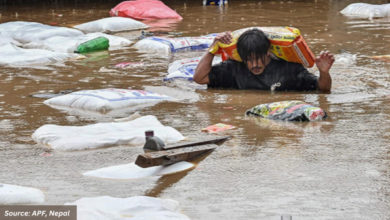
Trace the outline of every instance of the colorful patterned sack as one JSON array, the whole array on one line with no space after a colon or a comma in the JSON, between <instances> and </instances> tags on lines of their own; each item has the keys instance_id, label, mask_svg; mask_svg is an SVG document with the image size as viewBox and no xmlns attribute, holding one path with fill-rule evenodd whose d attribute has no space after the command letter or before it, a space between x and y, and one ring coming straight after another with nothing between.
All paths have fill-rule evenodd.
<instances>
[{"instance_id":1,"label":"colorful patterned sack","mask_svg":"<svg viewBox=\"0 0 390 220\"><path fill-rule=\"evenodd\" d=\"M323 119L327 117L326 112L322 109L318 107L313 106L301 101L282 101L280 102L276 102L258 105L246 111L246 115L252 115L274 120L297 121L318 121Z\"/></svg>"}]
</instances>

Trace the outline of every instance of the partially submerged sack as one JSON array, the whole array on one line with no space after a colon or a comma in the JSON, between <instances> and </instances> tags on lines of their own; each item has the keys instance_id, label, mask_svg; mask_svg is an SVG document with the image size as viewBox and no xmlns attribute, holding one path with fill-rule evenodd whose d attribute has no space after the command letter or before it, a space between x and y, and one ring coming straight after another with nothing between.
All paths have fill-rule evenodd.
<instances>
[{"instance_id":1,"label":"partially submerged sack","mask_svg":"<svg viewBox=\"0 0 390 220\"><path fill-rule=\"evenodd\" d=\"M146 91L141 90L137 90L119 89L111 88L109 89L87 90L79 91L60 96L55 97L44 101L44 103L55 108L76 109L96 112L104 114L109 112L115 110L134 107L138 105L150 104L154 104L166 100L170 100L174 99L168 96Z\"/></svg>"},{"instance_id":2,"label":"partially submerged sack","mask_svg":"<svg viewBox=\"0 0 390 220\"><path fill-rule=\"evenodd\" d=\"M339 12L342 14L346 16L352 17L363 18L369 18L367 19L386 17L390 17L390 4L375 5L371 4L363 3L354 3L349 5Z\"/></svg>"},{"instance_id":3,"label":"partially submerged sack","mask_svg":"<svg viewBox=\"0 0 390 220\"><path fill-rule=\"evenodd\" d=\"M40 49L26 49L18 47L10 43L0 46L0 66L20 67L39 68L44 65L61 63L68 60L77 59L84 57L84 56L76 54L70 53L53 52L51 51Z\"/></svg>"},{"instance_id":4,"label":"partially submerged sack","mask_svg":"<svg viewBox=\"0 0 390 220\"><path fill-rule=\"evenodd\" d=\"M74 28L76 28L84 32L85 33L102 32L107 33L125 31L144 29L148 28L148 26L143 23L130 18L118 17L108 17L110 18L105 18L85 23L74 26Z\"/></svg>"},{"instance_id":5,"label":"partially submerged sack","mask_svg":"<svg viewBox=\"0 0 390 220\"><path fill-rule=\"evenodd\" d=\"M77 220L105 220L109 219L114 220L147 220L191 220L189 218L180 212L181 209L178 202L174 200L143 196L138 196L123 198L118 198L107 196L101 196L97 197L83 197L71 203L65 203L65 205L70 205L77 206Z\"/></svg>"},{"instance_id":6,"label":"partially submerged sack","mask_svg":"<svg viewBox=\"0 0 390 220\"><path fill-rule=\"evenodd\" d=\"M157 0L135 0L131 1L124 1L120 3L116 6L110 10L110 15L113 16L128 17L140 20L147 19L182 19L182 17L176 12L167 6L161 1Z\"/></svg>"},{"instance_id":7,"label":"partially submerged sack","mask_svg":"<svg viewBox=\"0 0 390 220\"><path fill-rule=\"evenodd\" d=\"M131 45L132 41L122 37L96 32L98 33L91 33L74 37L70 37L56 36L46 39L42 41L34 42L29 43L24 45L25 48L35 48L44 49L52 51L61 52L72 53L77 50L77 47L81 44L88 41L98 37L103 37L109 39L109 50L121 49L122 48Z\"/></svg>"},{"instance_id":8,"label":"partially submerged sack","mask_svg":"<svg viewBox=\"0 0 390 220\"><path fill-rule=\"evenodd\" d=\"M70 37L76 37L84 34L80 30L69 28L63 27L59 27L47 25L35 22L30 22L16 21L14 22L9 22L0 24L0 33L4 33L15 40L21 43L25 43L42 41L55 36Z\"/></svg>"},{"instance_id":9,"label":"partially submerged sack","mask_svg":"<svg viewBox=\"0 0 390 220\"><path fill-rule=\"evenodd\" d=\"M167 166L165 165L155 166L146 168L142 168L134 163L125 164L106 167L90 171L83 173L84 176L88 176L101 178L112 179L136 179L154 176L161 176L181 172L193 168L195 164L185 161L181 161Z\"/></svg>"},{"instance_id":10,"label":"partially submerged sack","mask_svg":"<svg viewBox=\"0 0 390 220\"><path fill-rule=\"evenodd\" d=\"M195 70L202 57L197 57L193 58L188 58L175 61L169 65L168 71L168 75L164 78L164 81L167 81L177 79L184 79L192 81ZM223 60L219 57L215 57L212 63L213 65L218 63L222 61Z\"/></svg>"},{"instance_id":11,"label":"partially submerged sack","mask_svg":"<svg viewBox=\"0 0 390 220\"><path fill-rule=\"evenodd\" d=\"M45 197L42 191L38 189L29 187L26 187L15 185L4 184L0 183L0 205L13 204L11 205L20 204L32 204L43 203L45 199Z\"/></svg>"},{"instance_id":12,"label":"partially submerged sack","mask_svg":"<svg viewBox=\"0 0 390 220\"><path fill-rule=\"evenodd\" d=\"M184 136L180 132L173 128L168 126L164 126L155 116L147 115L130 121L120 122L111 122L99 123L82 126L63 126L51 124L44 125L37 129L32 135L33 140L52 149L61 150L73 150L94 149L102 147L107 147L121 145L132 145L143 146L145 142L145 131L149 130L153 130L156 136L160 138L166 143L174 143L183 140Z\"/></svg>"},{"instance_id":13,"label":"partially submerged sack","mask_svg":"<svg viewBox=\"0 0 390 220\"><path fill-rule=\"evenodd\" d=\"M271 45L271 50L273 54L277 57L290 62L302 63L306 67L312 67L315 62L315 57L303 38L298 29L291 27L251 27L237 30L232 33L233 39L231 44L225 44L218 42L211 50L212 53L222 54L223 61L229 58L238 61L242 61L237 51L236 45L237 41L241 34L248 30L255 28L262 30L270 41Z\"/></svg>"},{"instance_id":14,"label":"partially submerged sack","mask_svg":"<svg viewBox=\"0 0 390 220\"><path fill-rule=\"evenodd\" d=\"M17 46L21 46L22 44L6 34L7 33L1 32L0 33L0 46L2 46L8 44L12 44Z\"/></svg>"},{"instance_id":15,"label":"partially submerged sack","mask_svg":"<svg viewBox=\"0 0 390 220\"><path fill-rule=\"evenodd\" d=\"M158 37L149 37L141 40L136 43L134 47L141 52L150 53L159 53L168 54L180 51L193 50L199 50L207 48L211 45L214 39L215 34L205 35L207 36L193 37L182 37L178 38Z\"/></svg>"},{"instance_id":16,"label":"partially submerged sack","mask_svg":"<svg viewBox=\"0 0 390 220\"><path fill-rule=\"evenodd\" d=\"M274 120L299 121L316 121L321 120L327 117L327 115L325 111L318 107L313 106L301 101L280 101L282 102L277 102L258 105L246 111L246 115L252 115Z\"/></svg>"}]
</instances>

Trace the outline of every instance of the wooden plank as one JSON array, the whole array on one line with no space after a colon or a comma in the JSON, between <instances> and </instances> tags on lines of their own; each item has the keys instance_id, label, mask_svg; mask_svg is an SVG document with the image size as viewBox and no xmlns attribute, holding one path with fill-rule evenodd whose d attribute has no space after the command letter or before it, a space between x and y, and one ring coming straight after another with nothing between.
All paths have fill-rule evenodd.
<instances>
[{"instance_id":1,"label":"wooden plank","mask_svg":"<svg viewBox=\"0 0 390 220\"><path fill-rule=\"evenodd\" d=\"M168 150L180 148L196 146L196 145L213 144L218 144L222 143L227 140L230 139L230 136L226 136L222 137L214 137L210 138L200 141L196 141L183 143L179 143L174 145L168 146L164 146L163 148L164 150Z\"/></svg>"},{"instance_id":2,"label":"wooden plank","mask_svg":"<svg viewBox=\"0 0 390 220\"><path fill-rule=\"evenodd\" d=\"M207 145L203 145L188 147L174 149L161 151L156 151L143 154L139 155L138 156L135 163L139 166L144 168L153 166L166 165L172 164L180 161L184 161L191 160L195 158L213 150L218 146L214 144L209 144Z\"/></svg>"}]
</instances>

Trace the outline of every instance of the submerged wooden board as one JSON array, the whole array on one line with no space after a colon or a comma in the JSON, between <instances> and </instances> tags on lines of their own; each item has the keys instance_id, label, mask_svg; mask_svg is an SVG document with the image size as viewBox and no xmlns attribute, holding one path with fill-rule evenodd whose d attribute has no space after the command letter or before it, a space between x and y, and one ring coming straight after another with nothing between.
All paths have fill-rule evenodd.
<instances>
[{"instance_id":1,"label":"submerged wooden board","mask_svg":"<svg viewBox=\"0 0 390 220\"><path fill-rule=\"evenodd\" d=\"M162 147L165 149L163 150L168 150L180 148L196 146L196 145L213 144L218 144L222 143L230 138L230 136L224 136L222 137L214 137L210 138L200 141L196 141L183 143L179 143L174 145L166 146Z\"/></svg>"},{"instance_id":2,"label":"submerged wooden board","mask_svg":"<svg viewBox=\"0 0 390 220\"><path fill-rule=\"evenodd\" d=\"M184 161L191 160L213 150L218 146L214 144L206 144L208 145L203 145L188 147L171 149L171 150L156 151L143 154L138 156L135 162L138 166L145 168L153 166L166 165L172 164L180 161Z\"/></svg>"}]
</instances>

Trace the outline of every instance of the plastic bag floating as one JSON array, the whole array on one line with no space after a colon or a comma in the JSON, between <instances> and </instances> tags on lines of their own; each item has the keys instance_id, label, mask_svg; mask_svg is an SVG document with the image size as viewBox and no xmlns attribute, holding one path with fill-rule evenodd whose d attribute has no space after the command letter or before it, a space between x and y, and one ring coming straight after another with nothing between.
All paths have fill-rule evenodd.
<instances>
[{"instance_id":1,"label":"plastic bag floating","mask_svg":"<svg viewBox=\"0 0 390 220\"><path fill-rule=\"evenodd\" d=\"M257 116L268 119L276 120L295 121L318 121L323 119L327 117L326 113L323 109L311 105L301 101L282 101L280 102L276 102L258 105L246 111L246 115L250 115Z\"/></svg>"}]
</instances>

